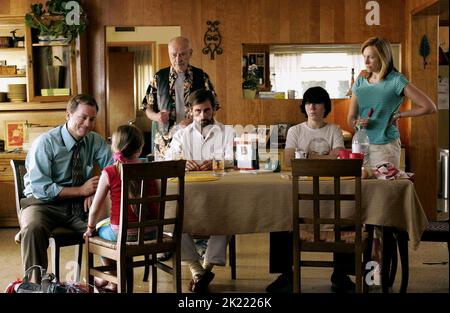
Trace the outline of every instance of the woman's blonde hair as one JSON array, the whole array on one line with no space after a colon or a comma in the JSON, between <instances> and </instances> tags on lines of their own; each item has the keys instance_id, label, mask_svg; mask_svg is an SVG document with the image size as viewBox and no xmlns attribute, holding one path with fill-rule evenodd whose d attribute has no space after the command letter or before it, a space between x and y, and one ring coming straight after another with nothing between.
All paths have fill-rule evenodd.
<instances>
[{"instance_id":1,"label":"woman's blonde hair","mask_svg":"<svg viewBox=\"0 0 450 313\"><path fill-rule=\"evenodd\" d=\"M393 54L392 49L390 44L387 40L376 37L371 37L364 42L361 47L361 53L363 53L365 49L370 46L374 47L377 54L381 62L380 79L383 80L392 70L397 71L394 66L393 61ZM369 77L372 75L369 73Z\"/></svg>"}]
</instances>

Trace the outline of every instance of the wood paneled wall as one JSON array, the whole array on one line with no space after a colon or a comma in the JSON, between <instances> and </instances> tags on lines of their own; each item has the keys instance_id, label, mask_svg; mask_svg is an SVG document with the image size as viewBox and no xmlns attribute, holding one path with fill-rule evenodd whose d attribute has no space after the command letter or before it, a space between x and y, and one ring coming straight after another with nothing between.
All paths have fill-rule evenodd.
<instances>
[{"instance_id":1,"label":"wood paneled wall","mask_svg":"<svg viewBox=\"0 0 450 313\"><path fill-rule=\"evenodd\" d=\"M365 7L366 1L358 0L208 0L135 0L131 1L113 0L86 0L87 12L97 12L90 15L90 22L88 40L91 91L103 108L105 104L104 59L104 26L138 25L142 26L181 25L182 35L190 38L194 52L191 63L204 69L210 76L216 87L222 107L217 116L221 121L232 124L268 124L283 121L295 123L301 120L297 101L242 100L241 60L243 43L360 43L370 36L377 35L387 38L393 42L403 42L403 24L404 0L381 0L381 26L367 26L365 22L366 11ZM222 35L224 52L213 61L208 56L201 53L203 46L203 36L206 30L206 20L220 20L219 29ZM106 127L104 117L99 117L98 130L103 133Z\"/></svg>"},{"instance_id":2,"label":"wood paneled wall","mask_svg":"<svg viewBox=\"0 0 450 313\"><path fill-rule=\"evenodd\" d=\"M89 92L98 100L100 107L97 129L103 136L106 132L105 38L105 26L149 26L180 25L182 34L190 39L194 52L191 63L204 69L210 76L215 85L222 107L216 117L227 124L269 124L283 121L296 124L304 119L298 109L299 101L287 100L242 100L241 60L243 43L253 44L268 43L278 44L285 43L361 43L370 36L386 37L389 41L402 44L403 72L409 77L411 73L412 56L418 49L410 40L412 30L410 18L410 12L427 6L438 0L378 0L381 12L381 26L368 26L365 21L367 0L85 0L84 4L89 15L90 22L86 39L88 52L87 64L89 69L84 84L88 78ZM411 144L410 159L422 162L411 161L411 170L419 173L418 178L422 179L421 170L436 172L436 164L434 155L429 155L427 151L438 149L434 134L429 131L420 131L433 123L433 117L426 117L401 122L402 143ZM207 20L219 20L224 52L213 60L201 53ZM0 0L0 14L23 14L29 10L29 4L35 0ZM345 117L347 110L347 102L334 100L335 108L328 120L340 124L346 129ZM419 183L417 189L428 215L436 195L434 190L429 191ZM424 72L423 81L438 79L432 72ZM427 176L427 184L435 185L435 178ZM436 92L428 88L431 97ZM411 104L407 103L403 107L407 107Z\"/></svg>"},{"instance_id":3,"label":"wood paneled wall","mask_svg":"<svg viewBox=\"0 0 450 313\"><path fill-rule=\"evenodd\" d=\"M407 65L407 71L409 78L413 84L426 93L431 99L437 103L438 51L438 0L412 0L408 2L405 19L407 28L405 35L406 46L408 47L405 58ZM436 206L437 204L436 199L438 191L438 171L437 167L438 155L438 140L437 136L438 124L438 114L431 115L410 119L409 131L410 137L409 158L411 170L415 173L415 184L417 192L429 220L435 220L437 215ZM423 34L426 35L430 44L430 54L427 59L427 65L425 69L423 63L423 59L418 52Z\"/></svg>"},{"instance_id":4,"label":"wood paneled wall","mask_svg":"<svg viewBox=\"0 0 450 313\"><path fill-rule=\"evenodd\" d=\"M298 123L302 118L296 101L242 100L241 70L242 43L298 43L361 43L370 36L376 35L387 38L391 41L402 43L404 39L404 0L379 0L381 13L381 26L368 26L365 22L366 11L365 0L168 0L90 0L83 1L90 20L87 37L88 61L88 75L82 77L88 79L89 92L95 96L101 108L96 129L102 134L106 133L106 117L105 52L104 48L105 36L104 26L125 26L129 25L148 26L181 25L182 35L189 37L194 51L191 63L204 69L210 76L216 87L222 107L216 116L223 122L233 124L268 124L283 121L291 123ZM213 61L208 56L201 53L207 20L219 20L224 52ZM0 0L0 14L25 14L34 0Z\"/></svg>"}]
</instances>

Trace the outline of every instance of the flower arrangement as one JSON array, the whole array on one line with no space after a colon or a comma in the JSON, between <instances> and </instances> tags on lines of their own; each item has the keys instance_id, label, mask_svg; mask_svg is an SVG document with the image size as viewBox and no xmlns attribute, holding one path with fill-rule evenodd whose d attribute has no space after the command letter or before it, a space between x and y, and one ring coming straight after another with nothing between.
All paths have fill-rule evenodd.
<instances>
[{"instance_id":1,"label":"flower arrangement","mask_svg":"<svg viewBox=\"0 0 450 313\"><path fill-rule=\"evenodd\" d=\"M256 90L258 89L258 75L257 77L258 66L255 64L253 64L248 67L248 69L247 74L244 80L243 87L243 89L247 89Z\"/></svg>"}]
</instances>

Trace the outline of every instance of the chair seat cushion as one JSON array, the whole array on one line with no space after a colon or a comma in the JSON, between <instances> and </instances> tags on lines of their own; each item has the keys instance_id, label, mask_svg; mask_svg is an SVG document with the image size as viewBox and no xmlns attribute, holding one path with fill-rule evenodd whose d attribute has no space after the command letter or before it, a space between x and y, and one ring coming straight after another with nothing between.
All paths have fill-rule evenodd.
<instances>
[{"instance_id":1,"label":"chair seat cushion","mask_svg":"<svg viewBox=\"0 0 450 313\"><path fill-rule=\"evenodd\" d=\"M449 222L448 220L446 221L433 221L428 224L422 236L421 241L425 241L448 242L449 237Z\"/></svg>"},{"instance_id":2,"label":"chair seat cushion","mask_svg":"<svg viewBox=\"0 0 450 313\"><path fill-rule=\"evenodd\" d=\"M449 222L447 221L433 221L428 224L425 230L425 232L429 231L436 232L444 232L448 233L449 231Z\"/></svg>"},{"instance_id":3,"label":"chair seat cushion","mask_svg":"<svg viewBox=\"0 0 450 313\"><path fill-rule=\"evenodd\" d=\"M99 245L100 246L115 250L118 242L106 240L98 236L94 236L89 238L89 244ZM145 245L156 244L156 240L145 240L144 243ZM168 242L174 239L170 236L168 236L164 235L163 240L163 242L167 241ZM128 246L134 246L138 245L138 241L134 241L130 242L126 242Z\"/></svg>"},{"instance_id":4,"label":"chair seat cushion","mask_svg":"<svg viewBox=\"0 0 450 313\"><path fill-rule=\"evenodd\" d=\"M335 242L335 233L331 230L322 230L324 231L320 231L320 241L325 242ZM350 243L354 243L356 234L354 231L341 231L341 240L340 242ZM313 242L314 240L314 233L313 231L305 230L300 230L300 240L303 241ZM362 234L362 241L366 240L368 234L364 231Z\"/></svg>"}]
</instances>

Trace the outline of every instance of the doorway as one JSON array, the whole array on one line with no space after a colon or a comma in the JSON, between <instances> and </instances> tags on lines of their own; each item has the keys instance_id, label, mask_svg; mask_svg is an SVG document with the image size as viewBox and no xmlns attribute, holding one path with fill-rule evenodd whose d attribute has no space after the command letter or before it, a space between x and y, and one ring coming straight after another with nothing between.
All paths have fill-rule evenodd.
<instances>
[{"instance_id":1,"label":"doorway","mask_svg":"<svg viewBox=\"0 0 450 313\"><path fill-rule=\"evenodd\" d=\"M167 50L168 43L171 38L181 35L181 26L105 26L105 32L106 41L105 48L105 64L106 116L106 133L109 137L119 125L126 124L131 121L144 132L145 142L142 156L151 153L151 122L144 112L139 109L153 75L161 68L170 66Z\"/></svg>"},{"instance_id":2,"label":"doorway","mask_svg":"<svg viewBox=\"0 0 450 313\"><path fill-rule=\"evenodd\" d=\"M118 126L132 122L136 122L136 117L139 105L143 98L150 78L154 73L154 65L156 61L155 54L156 47L155 42L122 42L118 43L107 43L106 48L106 87L107 115L107 133L110 137Z\"/></svg>"}]
</instances>

